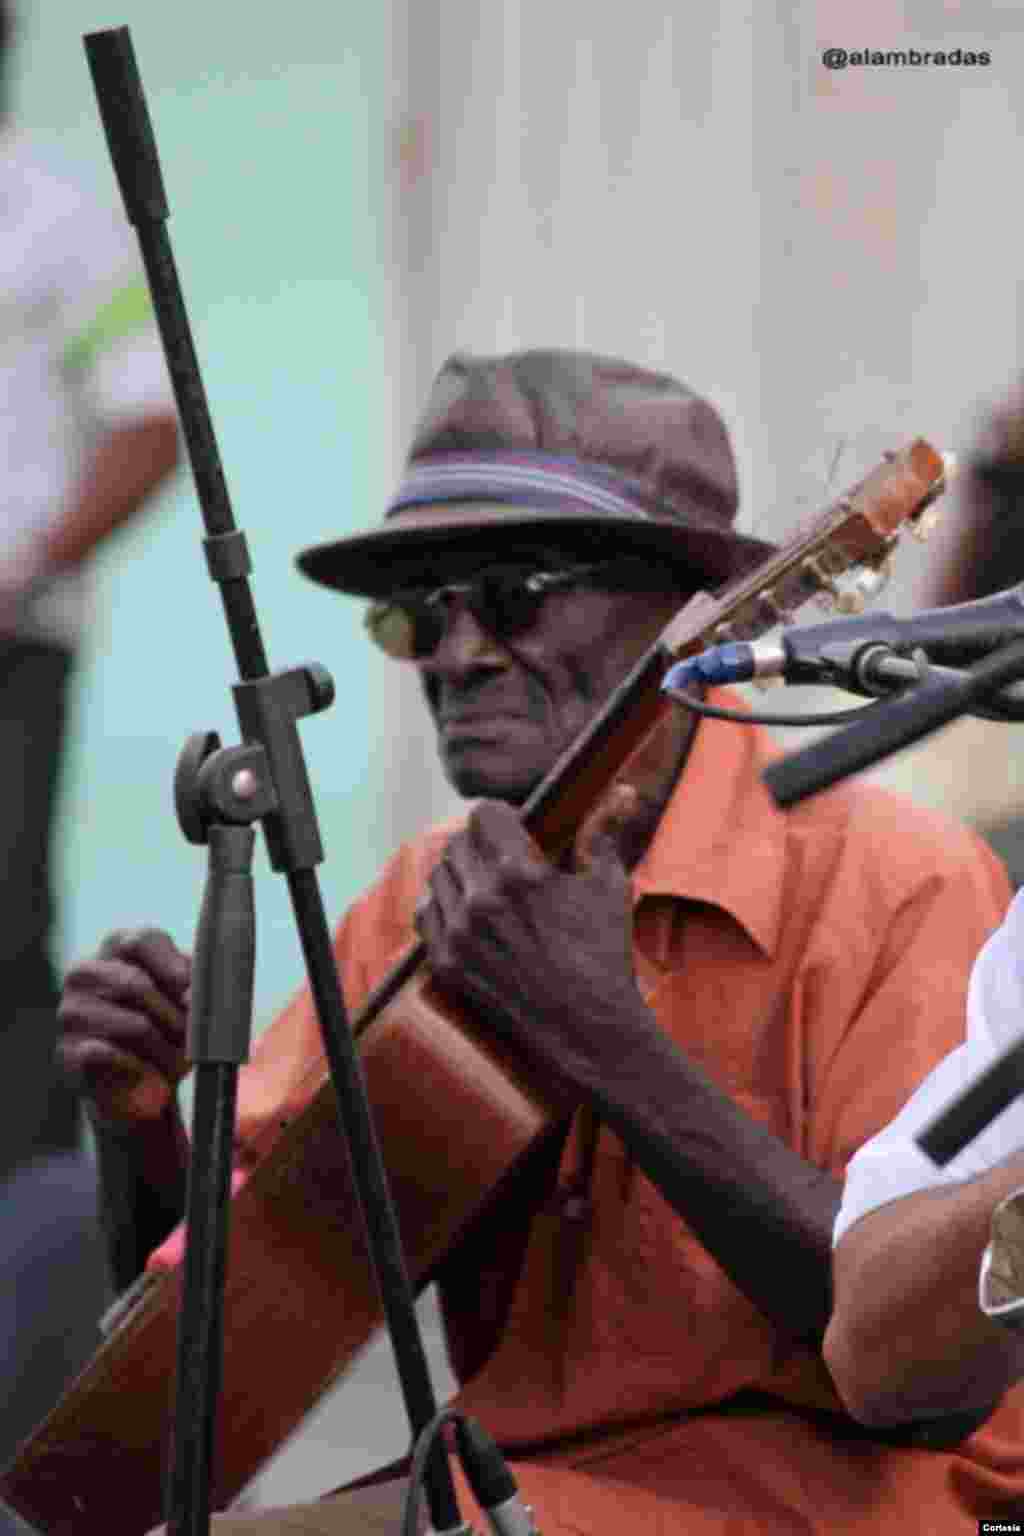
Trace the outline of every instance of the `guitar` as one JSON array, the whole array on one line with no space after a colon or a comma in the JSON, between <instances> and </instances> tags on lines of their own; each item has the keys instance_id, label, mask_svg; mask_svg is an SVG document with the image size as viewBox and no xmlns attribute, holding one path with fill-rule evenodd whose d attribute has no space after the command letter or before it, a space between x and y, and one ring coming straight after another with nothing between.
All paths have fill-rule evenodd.
<instances>
[{"instance_id":1,"label":"guitar","mask_svg":"<svg viewBox=\"0 0 1024 1536\"><path fill-rule=\"evenodd\" d=\"M224 1313L224 1367L212 1507L221 1508L239 1493L344 1368L380 1321L378 1300L325 1067L311 1066L308 1107L281 1132L268 1133L254 1169L232 1202ZM433 987L418 943L391 969L354 1025L414 1285L422 1285L565 1110ZM859 572L870 586L905 529L921 530L931 504L945 487L948 464L925 440L918 440L887 459L773 556L714 595L699 594L686 605L524 807L524 823L549 858L567 849L586 814L630 774L630 766L672 706L659 688L672 663L726 639L753 639L818 596L849 610L864 597L839 583ZM181 1293L180 1268L149 1277L122 1304L118 1321L93 1359L0 1477L0 1496L50 1536L139 1536L161 1519L163 1469L173 1389L176 1322ZM446 1103L446 1115L411 1120L403 1084L428 1082L431 1101Z\"/></svg>"}]
</instances>

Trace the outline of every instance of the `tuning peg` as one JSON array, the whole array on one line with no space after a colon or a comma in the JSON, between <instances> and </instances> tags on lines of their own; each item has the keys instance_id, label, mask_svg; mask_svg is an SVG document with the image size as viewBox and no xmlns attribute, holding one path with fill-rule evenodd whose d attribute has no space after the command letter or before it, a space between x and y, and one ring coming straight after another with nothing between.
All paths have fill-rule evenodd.
<instances>
[{"instance_id":1,"label":"tuning peg","mask_svg":"<svg viewBox=\"0 0 1024 1536\"><path fill-rule=\"evenodd\" d=\"M842 614L855 615L863 611L866 605L880 594L888 584L892 570L891 560L887 557L878 566L865 568L846 591L841 593L837 602L837 607Z\"/></svg>"},{"instance_id":2,"label":"tuning peg","mask_svg":"<svg viewBox=\"0 0 1024 1536\"><path fill-rule=\"evenodd\" d=\"M818 589L814 600L825 612L830 612L841 605L842 593L836 582L835 577L826 567L823 556L808 556L802 561L801 568L806 580Z\"/></svg>"},{"instance_id":3,"label":"tuning peg","mask_svg":"<svg viewBox=\"0 0 1024 1536\"><path fill-rule=\"evenodd\" d=\"M922 510L917 517L910 520L908 525L911 536L919 542L925 542L930 538L941 520L941 514L937 507L931 506Z\"/></svg>"}]
</instances>

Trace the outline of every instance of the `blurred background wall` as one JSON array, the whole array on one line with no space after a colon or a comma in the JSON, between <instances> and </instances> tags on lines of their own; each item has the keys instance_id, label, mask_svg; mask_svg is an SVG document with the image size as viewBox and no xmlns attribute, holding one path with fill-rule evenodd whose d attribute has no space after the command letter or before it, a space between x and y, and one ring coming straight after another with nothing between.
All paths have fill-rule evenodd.
<instances>
[{"instance_id":1,"label":"blurred background wall","mask_svg":"<svg viewBox=\"0 0 1024 1536\"><path fill-rule=\"evenodd\" d=\"M171 229L236 511L254 549L256 593L274 666L315 658L334 669L340 701L303 728L329 852L322 883L337 912L399 839L450 808L413 680L366 652L355 607L303 586L290 563L297 547L377 518L429 378L450 351L580 344L665 367L715 399L736 434L746 529L777 538L907 437L923 433L942 446L967 448L983 401L1000 395L1019 366L1020 118L1024 12L1013 0L801 0L779 7L701 0L683 6L638 0L625 9L534 1L396 0L361 9L297 0L288 7L126 0L101 10L93 0L23 1L17 116L112 203L117 196L80 47L82 30L130 23L159 141L173 215ZM202 860L180 840L170 810L170 777L184 736L207 727L234 736L228 689L234 675L218 601L201 560L196 502L185 474L158 512L106 552L97 569L96 626L78 688L75 744L63 819L63 959L85 951L116 923L157 920L187 944L202 878ZM376 1349L349 1390L324 1409L260 1482L263 1501L313 1494L405 1447L386 1351ZM968 723L886 770L913 793L971 813L969 780L1000 800L1019 794L1020 747L1003 726L950 773ZM282 883L264 876L259 887L258 1017L267 1020L301 971ZM824 70L824 46L990 49L989 67ZM935 546L901 554L888 606L919 603L956 523Z\"/></svg>"},{"instance_id":2,"label":"blurred background wall","mask_svg":"<svg viewBox=\"0 0 1024 1536\"><path fill-rule=\"evenodd\" d=\"M945 448L968 449L982 402L1001 393L1018 366L1020 212L1006 179L1020 159L1024 10L998 0L863 0L854 13L842 0L802 0L783 7L701 0L683 7L642 0L623 10L521 3L481 10L464 0L407 7L404 38L404 144L395 247L408 314L403 376L421 394L438 359L457 346L483 351L550 343L620 352L675 372L718 402L730 424L739 457L745 527L777 539L876 463L884 450L920 434ZM1005 730L978 734L970 724L946 732L957 770L943 773L944 755L920 749L881 769L878 776L928 799L971 808L961 760L984 746L984 785L975 762L971 791L990 807L1021 788ZM848 49L990 50L989 66L826 70L821 50L837 44ZM923 550L908 541L885 601L895 606L926 599L931 573L955 538L956 498L946 497L944 531ZM398 789L400 819L416 813L414 800Z\"/></svg>"}]
</instances>

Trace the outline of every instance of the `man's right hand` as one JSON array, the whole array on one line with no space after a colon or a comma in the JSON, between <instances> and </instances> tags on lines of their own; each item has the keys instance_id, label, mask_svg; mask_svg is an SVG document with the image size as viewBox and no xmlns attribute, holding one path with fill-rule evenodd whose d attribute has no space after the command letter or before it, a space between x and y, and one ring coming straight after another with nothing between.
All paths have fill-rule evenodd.
<instances>
[{"instance_id":1,"label":"man's right hand","mask_svg":"<svg viewBox=\"0 0 1024 1536\"><path fill-rule=\"evenodd\" d=\"M58 1012L59 1029L58 1056L63 1070L79 1088L99 1122L113 1130L126 1130L162 1119L174 1100L177 1084L190 1067L185 1053L188 994L191 978L191 958L178 949L169 935L156 929L118 930L105 939L95 955L75 965L67 975Z\"/></svg>"}]
</instances>

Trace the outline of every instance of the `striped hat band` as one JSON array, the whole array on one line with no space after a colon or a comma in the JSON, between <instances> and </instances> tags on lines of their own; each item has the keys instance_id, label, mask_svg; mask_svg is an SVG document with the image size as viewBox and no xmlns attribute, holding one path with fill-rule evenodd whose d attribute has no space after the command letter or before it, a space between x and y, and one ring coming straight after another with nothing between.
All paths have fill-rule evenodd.
<instances>
[{"instance_id":1,"label":"striped hat band","mask_svg":"<svg viewBox=\"0 0 1024 1536\"><path fill-rule=\"evenodd\" d=\"M636 488L624 477L574 458L531 452L480 451L419 460L408 467L386 512L386 518L413 506L463 500L485 501L555 509L572 503L605 515L652 521L655 515L640 504Z\"/></svg>"}]
</instances>

